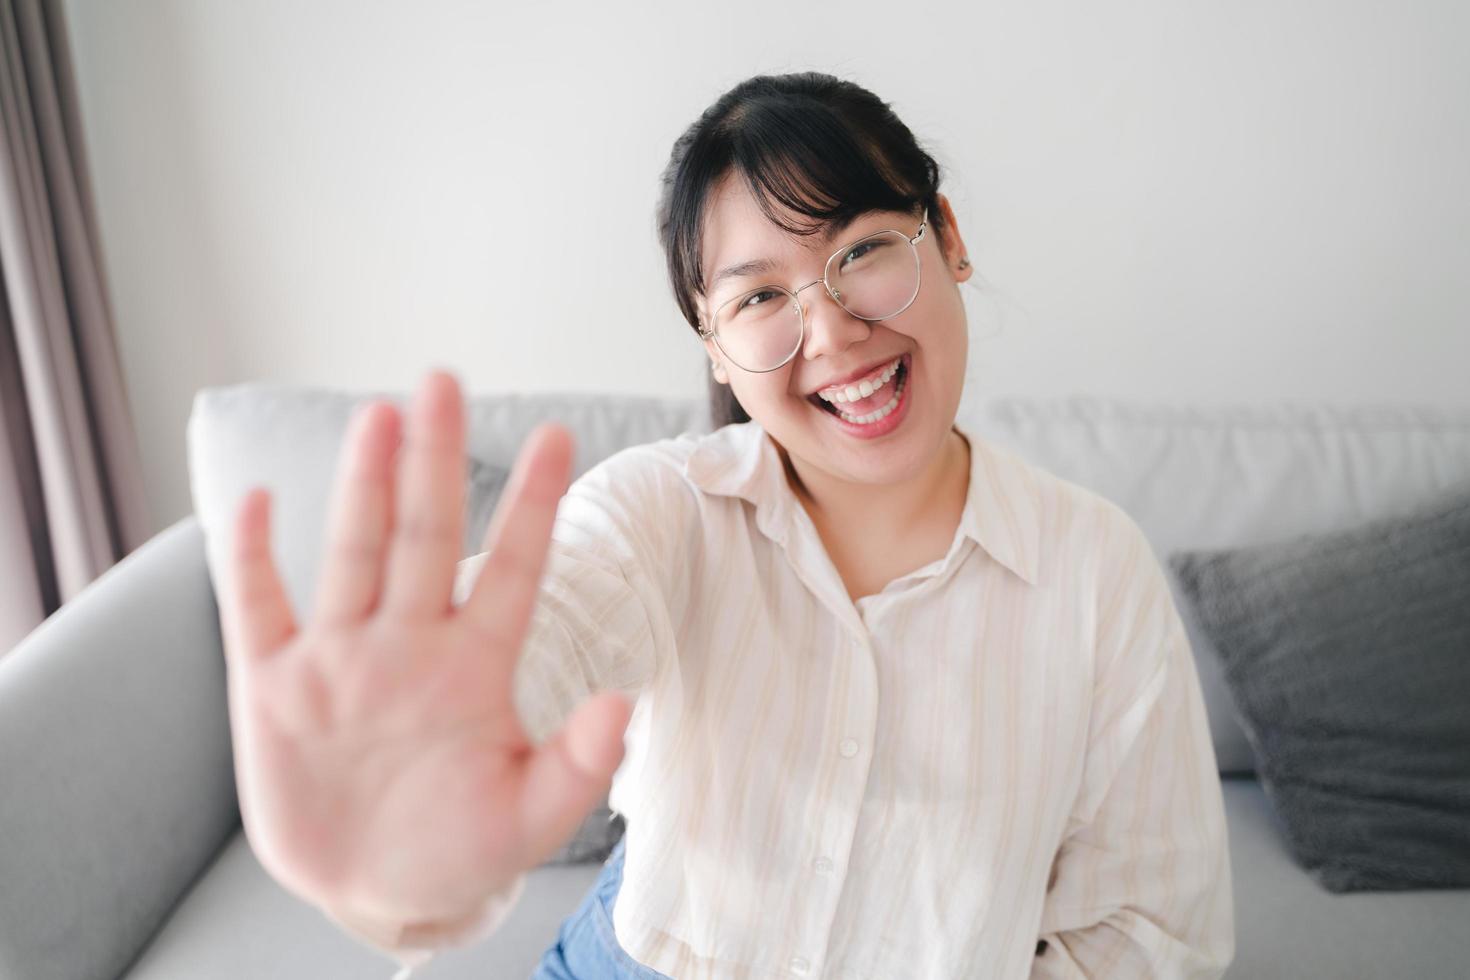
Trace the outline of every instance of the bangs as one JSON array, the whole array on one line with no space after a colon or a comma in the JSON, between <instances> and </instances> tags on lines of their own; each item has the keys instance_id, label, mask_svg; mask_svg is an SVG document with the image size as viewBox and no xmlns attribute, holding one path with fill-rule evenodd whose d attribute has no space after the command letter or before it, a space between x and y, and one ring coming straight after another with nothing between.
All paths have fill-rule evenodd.
<instances>
[{"instance_id":1,"label":"bangs","mask_svg":"<svg viewBox=\"0 0 1470 980\"><path fill-rule=\"evenodd\" d=\"M745 180L761 210L772 223L793 235L806 236L826 230L836 234L860 215L877 210L910 211L919 201L912 189L901 186L878 146L860 143L839 117L825 106L815 111L810 107L776 103L752 108L743 120L731 121L741 129L731 141L733 164ZM783 220L780 208L814 220L797 225Z\"/></svg>"}]
</instances>

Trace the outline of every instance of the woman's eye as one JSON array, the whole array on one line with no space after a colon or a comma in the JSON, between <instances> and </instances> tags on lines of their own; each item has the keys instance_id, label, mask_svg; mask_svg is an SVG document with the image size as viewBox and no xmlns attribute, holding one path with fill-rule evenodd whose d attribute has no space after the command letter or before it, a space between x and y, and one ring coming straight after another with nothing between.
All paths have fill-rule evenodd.
<instances>
[{"instance_id":1,"label":"woman's eye","mask_svg":"<svg viewBox=\"0 0 1470 980\"><path fill-rule=\"evenodd\" d=\"M740 304L742 308L747 308L757 304L751 301L758 299L759 297L772 295L771 291L767 290L762 290L751 294Z\"/></svg>"},{"instance_id":2,"label":"woman's eye","mask_svg":"<svg viewBox=\"0 0 1470 980\"><path fill-rule=\"evenodd\" d=\"M849 251L844 258L843 265L860 258L875 247L875 243L861 243Z\"/></svg>"}]
</instances>

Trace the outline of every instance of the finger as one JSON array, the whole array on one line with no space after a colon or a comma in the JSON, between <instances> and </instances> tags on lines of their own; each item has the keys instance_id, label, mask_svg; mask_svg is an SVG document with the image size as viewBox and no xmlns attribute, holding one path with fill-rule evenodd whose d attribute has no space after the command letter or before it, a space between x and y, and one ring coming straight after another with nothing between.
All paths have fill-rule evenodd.
<instances>
[{"instance_id":1,"label":"finger","mask_svg":"<svg viewBox=\"0 0 1470 980\"><path fill-rule=\"evenodd\" d=\"M356 409L340 454L328 520L327 544L316 586L315 621L328 625L343 624L361 619L373 609L383 584L385 561L392 522L394 459L401 436L401 423L398 408L386 402L372 401Z\"/></svg>"},{"instance_id":2,"label":"finger","mask_svg":"<svg viewBox=\"0 0 1470 980\"><path fill-rule=\"evenodd\" d=\"M441 616L451 611L451 592L461 549L466 476L464 411L460 389L454 377L444 370L431 371L417 393L396 462L397 478L383 607L397 614L417 618Z\"/></svg>"},{"instance_id":3,"label":"finger","mask_svg":"<svg viewBox=\"0 0 1470 980\"><path fill-rule=\"evenodd\" d=\"M284 646L297 630L287 595L272 560L270 545L270 493L263 487L254 487L246 493L236 513L226 578L220 601L221 624L227 659L247 663L264 658Z\"/></svg>"},{"instance_id":4,"label":"finger","mask_svg":"<svg viewBox=\"0 0 1470 980\"><path fill-rule=\"evenodd\" d=\"M487 557L460 611L486 640L492 655L517 656L525 637L539 587L560 499L567 489L572 457L572 434L561 424L548 422L534 428L521 447L486 532Z\"/></svg>"},{"instance_id":5,"label":"finger","mask_svg":"<svg viewBox=\"0 0 1470 980\"><path fill-rule=\"evenodd\" d=\"M521 795L520 829L532 859L539 864L570 838L578 826L609 789L611 778L625 755L624 735L634 704L619 691L602 691L579 703L560 731L537 748L529 764L524 791Z\"/></svg>"}]
</instances>

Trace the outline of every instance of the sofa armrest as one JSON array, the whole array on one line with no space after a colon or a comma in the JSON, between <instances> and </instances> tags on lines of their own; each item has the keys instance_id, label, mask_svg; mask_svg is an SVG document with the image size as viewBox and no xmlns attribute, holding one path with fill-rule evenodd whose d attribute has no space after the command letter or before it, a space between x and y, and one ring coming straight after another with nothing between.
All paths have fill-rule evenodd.
<instances>
[{"instance_id":1,"label":"sofa armrest","mask_svg":"<svg viewBox=\"0 0 1470 980\"><path fill-rule=\"evenodd\" d=\"M136 958L201 871L239 826L218 612L205 560L202 530L191 514L160 533L98 578L0 659L0 977L114 980Z\"/></svg>"}]
</instances>

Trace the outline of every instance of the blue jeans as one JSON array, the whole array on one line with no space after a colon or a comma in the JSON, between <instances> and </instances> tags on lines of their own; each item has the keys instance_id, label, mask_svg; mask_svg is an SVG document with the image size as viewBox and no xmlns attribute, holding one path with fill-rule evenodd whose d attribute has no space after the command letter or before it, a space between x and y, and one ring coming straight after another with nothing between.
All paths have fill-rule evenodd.
<instances>
[{"instance_id":1,"label":"blue jeans","mask_svg":"<svg viewBox=\"0 0 1470 980\"><path fill-rule=\"evenodd\" d=\"M556 939L543 955L530 980L671 980L667 976L639 963L618 944L612 924L612 913L622 877L625 835L613 848L596 882L577 908L561 925Z\"/></svg>"}]
</instances>

